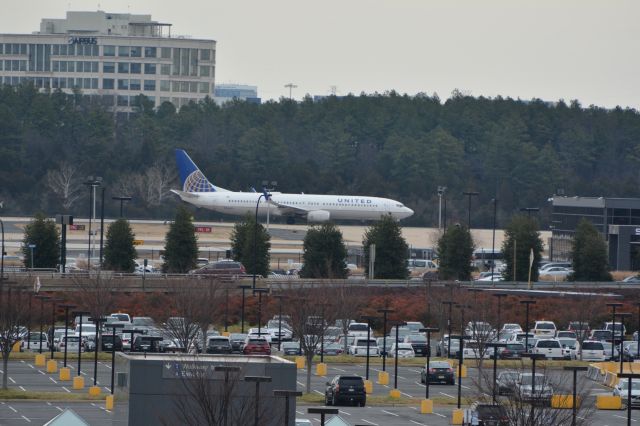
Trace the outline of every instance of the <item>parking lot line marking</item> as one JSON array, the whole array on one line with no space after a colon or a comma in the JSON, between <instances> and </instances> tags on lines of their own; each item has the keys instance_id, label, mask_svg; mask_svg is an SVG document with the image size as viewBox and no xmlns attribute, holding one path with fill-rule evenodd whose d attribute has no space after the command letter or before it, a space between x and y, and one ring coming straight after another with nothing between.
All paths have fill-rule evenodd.
<instances>
[{"instance_id":1,"label":"parking lot line marking","mask_svg":"<svg viewBox=\"0 0 640 426\"><path fill-rule=\"evenodd\" d=\"M41 370L38 370L40 374L41 373L42 375L46 375L46 373Z\"/></svg>"},{"instance_id":2,"label":"parking lot line marking","mask_svg":"<svg viewBox=\"0 0 640 426\"><path fill-rule=\"evenodd\" d=\"M54 383L57 384L57 381L51 377L48 378Z\"/></svg>"},{"instance_id":3,"label":"parking lot line marking","mask_svg":"<svg viewBox=\"0 0 640 426\"><path fill-rule=\"evenodd\" d=\"M47 405L51 406L52 404L50 402L46 402Z\"/></svg>"},{"instance_id":4,"label":"parking lot line marking","mask_svg":"<svg viewBox=\"0 0 640 426\"><path fill-rule=\"evenodd\" d=\"M414 383L423 387L426 387L426 385L422 383L415 381Z\"/></svg>"},{"instance_id":5,"label":"parking lot line marking","mask_svg":"<svg viewBox=\"0 0 640 426\"><path fill-rule=\"evenodd\" d=\"M88 374L86 373L82 371L81 370L81 374L86 376Z\"/></svg>"},{"instance_id":6,"label":"parking lot line marking","mask_svg":"<svg viewBox=\"0 0 640 426\"><path fill-rule=\"evenodd\" d=\"M401 392L401 394L406 396L410 398L413 398L413 396L403 392Z\"/></svg>"},{"instance_id":7,"label":"parking lot line marking","mask_svg":"<svg viewBox=\"0 0 640 426\"><path fill-rule=\"evenodd\" d=\"M351 414L345 411L339 410L339 413L348 415L350 416Z\"/></svg>"},{"instance_id":8,"label":"parking lot line marking","mask_svg":"<svg viewBox=\"0 0 640 426\"><path fill-rule=\"evenodd\" d=\"M14 384L16 384L16 382L13 378L9 377L7 378Z\"/></svg>"},{"instance_id":9,"label":"parking lot line marking","mask_svg":"<svg viewBox=\"0 0 640 426\"><path fill-rule=\"evenodd\" d=\"M470 387L463 385L460 386L463 388L468 390L472 389Z\"/></svg>"},{"instance_id":10,"label":"parking lot line marking","mask_svg":"<svg viewBox=\"0 0 640 426\"><path fill-rule=\"evenodd\" d=\"M413 423L421 426L427 426L426 424L422 423L412 420L409 420Z\"/></svg>"},{"instance_id":11,"label":"parking lot line marking","mask_svg":"<svg viewBox=\"0 0 640 426\"><path fill-rule=\"evenodd\" d=\"M622 419L627 420L627 417L625 416L621 416L614 414L613 417L616 417ZM636 420L632 418L631 421L636 422Z\"/></svg>"},{"instance_id":12,"label":"parking lot line marking","mask_svg":"<svg viewBox=\"0 0 640 426\"><path fill-rule=\"evenodd\" d=\"M9 405L7 406L15 413L17 413L17 410L11 406Z\"/></svg>"},{"instance_id":13,"label":"parking lot line marking","mask_svg":"<svg viewBox=\"0 0 640 426\"><path fill-rule=\"evenodd\" d=\"M347 371L336 367L332 367L332 369L342 372L346 372Z\"/></svg>"},{"instance_id":14,"label":"parking lot line marking","mask_svg":"<svg viewBox=\"0 0 640 426\"><path fill-rule=\"evenodd\" d=\"M23 386L19 386L19 387L22 391L26 392L26 390Z\"/></svg>"},{"instance_id":15,"label":"parking lot line marking","mask_svg":"<svg viewBox=\"0 0 640 426\"><path fill-rule=\"evenodd\" d=\"M27 422L31 423L31 420L26 417L27 416L22 415L22 419L23 417Z\"/></svg>"},{"instance_id":16,"label":"parking lot line marking","mask_svg":"<svg viewBox=\"0 0 640 426\"><path fill-rule=\"evenodd\" d=\"M420 370L412 369L407 369L410 371L418 373L422 373L421 372Z\"/></svg>"},{"instance_id":17,"label":"parking lot line marking","mask_svg":"<svg viewBox=\"0 0 640 426\"><path fill-rule=\"evenodd\" d=\"M109 387L105 386L104 385L104 389L108 392L112 391L111 390Z\"/></svg>"},{"instance_id":18,"label":"parking lot line marking","mask_svg":"<svg viewBox=\"0 0 640 426\"><path fill-rule=\"evenodd\" d=\"M440 417L445 418L446 416L442 414L434 412L433 414L434 414Z\"/></svg>"},{"instance_id":19,"label":"parking lot line marking","mask_svg":"<svg viewBox=\"0 0 640 426\"><path fill-rule=\"evenodd\" d=\"M65 387L63 386L62 385L62 390L63 388L66 392L71 393L71 391Z\"/></svg>"},{"instance_id":20,"label":"parking lot line marking","mask_svg":"<svg viewBox=\"0 0 640 426\"><path fill-rule=\"evenodd\" d=\"M381 411L387 414L397 417L399 417L399 415L395 413L390 412L383 409Z\"/></svg>"},{"instance_id":21,"label":"parking lot line marking","mask_svg":"<svg viewBox=\"0 0 640 426\"><path fill-rule=\"evenodd\" d=\"M304 415L304 413L297 410L296 409L296 413L302 415Z\"/></svg>"},{"instance_id":22,"label":"parking lot line marking","mask_svg":"<svg viewBox=\"0 0 640 426\"><path fill-rule=\"evenodd\" d=\"M438 392L441 394L453 399L455 399L455 397L443 392Z\"/></svg>"},{"instance_id":23,"label":"parking lot line marking","mask_svg":"<svg viewBox=\"0 0 640 426\"><path fill-rule=\"evenodd\" d=\"M397 376L398 378L404 380L408 380L406 378L401 376Z\"/></svg>"},{"instance_id":24,"label":"parking lot line marking","mask_svg":"<svg viewBox=\"0 0 640 426\"><path fill-rule=\"evenodd\" d=\"M35 369L35 368L32 364L28 364L30 368Z\"/></svg>"},{"instance_id":25,"label":"parking lot line marking","mask_svg":"<svg viewBox=\"0 0 640 426\"><path fill-rule=\"evenodd\" d=\"M379 426L379 425L370 421L365 419L360 419L363 421L374 426Z\"/></svg>"},{"instance_id":26,"label":"parking lot line marking","mask_svg":"<svg viewBox=\"0 0 640 426\"><path fill-rule=\"evenodd\" d=\"M296 383L303 387L306 387L306 385L299 381L296 382Z\"/></svg>"},{"instance_id":27,"label":"parking lot line marking","mask_svg":"<svg viewBox=\"0 0 640 426\"><path fill-rule=\"evenodd\" d=\"M324 396L325 395L321 392L317 390L315 390L313 391L319 394Z\"/></svg>"},{"instance_id":28,"label":"parking lot line marking","mask_svg":"<svg viewBox=\"0 0 640 426\"><path fill-rule=\"evenodd\" d=\"M65 411L61 408L62 407L57 406L55 408L59 410L61 412Z\"/></svg>"}]
</instances>

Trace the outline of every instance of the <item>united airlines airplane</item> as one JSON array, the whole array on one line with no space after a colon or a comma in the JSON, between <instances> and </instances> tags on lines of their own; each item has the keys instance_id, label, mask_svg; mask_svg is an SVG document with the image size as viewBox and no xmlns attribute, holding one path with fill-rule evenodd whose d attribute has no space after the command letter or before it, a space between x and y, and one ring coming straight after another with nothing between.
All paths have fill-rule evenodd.
<instances>
[{"instance_id":1,"label":"united airlines airplane","mask_svg":"<svg viewBox=\"0 0 640 426\"><path fill-rule=\"evenodd\" d=\"M287 217L287 223L294 223L296 218L305 219L309 222L325 222L331 220L377 220L388 214L398 220L411 216L414 211L397 201L384 198L363 196L295 194L272 192L268 194L256 192L234 192L211 184L184 150L176 149L176 159L183 190L170 190L184 201L196 206L213 210L220 213L238 215L254 214L260 196L261 197L257 213L262 216L270 215Z\"/></svg>"}]
</instances>

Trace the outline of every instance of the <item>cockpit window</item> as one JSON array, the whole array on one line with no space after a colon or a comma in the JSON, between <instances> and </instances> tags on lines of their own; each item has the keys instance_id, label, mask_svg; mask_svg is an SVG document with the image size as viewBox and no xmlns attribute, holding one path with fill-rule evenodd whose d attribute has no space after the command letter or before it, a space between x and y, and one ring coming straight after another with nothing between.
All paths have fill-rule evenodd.
<instances>
[{"instance_id":1,"label":"cockpit window","mask_svg":"<svg viewBox=\"0 0 640 426\"><path fill-rule=\"evenodd\" d=\"M404 207L403 204L396 204L396 207L403 208Z\"/></svg>"}]
</instances>

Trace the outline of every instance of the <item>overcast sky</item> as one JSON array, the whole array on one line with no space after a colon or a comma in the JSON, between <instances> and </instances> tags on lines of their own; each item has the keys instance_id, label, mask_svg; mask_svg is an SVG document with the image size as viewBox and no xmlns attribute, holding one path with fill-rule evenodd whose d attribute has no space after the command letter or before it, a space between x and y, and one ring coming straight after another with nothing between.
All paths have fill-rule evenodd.
<instances>
[{"instance_id":1,"label":"overcast sky","mask_svg":"<svg viewBox=\"0 0 640 426\"><path fill-rule=\"evenodd\" d=\"M172 33L217 40L216 83L238 83L256 85L263 100L288 96L287 83L297 84L292 96L329 94L335 85L337 95L395 91L412 95L421 92L431 94L435 92L444 100L456 88L476 96L507 96L526 99L535 97L550 101L578 99L583 105L640 107L640 0L588 0L326 0L320 1L298 0L101 0L39 0L5 1L0 18L0 31L4 33L27 33L38 30L41 17L63 18L67 10L98 10L150 14L154 20L173 23Z\"/></svg>"}]
</instances>

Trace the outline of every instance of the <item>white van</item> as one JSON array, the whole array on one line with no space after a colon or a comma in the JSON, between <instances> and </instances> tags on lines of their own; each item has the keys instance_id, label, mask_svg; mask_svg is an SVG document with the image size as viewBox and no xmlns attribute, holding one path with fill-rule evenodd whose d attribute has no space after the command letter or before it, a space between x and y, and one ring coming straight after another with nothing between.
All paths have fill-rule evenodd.
<instances>
[{"instance_id":1,"label":"white van","mask_svg":"<svg viewBox=\"0 0 640 426\"><path fill-rule=\"evenodd\" d=\"M605 362L606 356L604 346L602 342L598 341L584 341L580 349L582 358L580 358L584 361L590 361Z\"/></svg>"},{"instance_id":2,"label":"white van","mask_svg":"<svg viewBox=\"0 0 640 426\"><path fill-rule=\"evenodd\" d=\"M554 338L557 330L556 324L552 321L536 321L534 326L532 330L534 334L537 338Z\"/></svg>"},{"instance_id":3,"label":"white van","mask_svg":"<svg viewBox=\"0 0 640 426\"><path fill-rule=\"evenodd\" d=\"M364 337L355 337L352 345L348 349L350 355L359 356L367 356L367 340L366 336ZM369 342L369 356L379 356L379 351L376 339L371 337L368 342Z\"/></svg>"},{"instance_id":4,"label":"white van","mask_svg":"<svg viewBox=\"0 0 640 426\"><path fill-rule=\"evenodd\" d=\"M373 336L373 332L369 328L368 323L354 323L349 324L347 334L350 336L354 336L359 337L357 336L367 337L368 333L370 337Z\"/></svg>"},{"instance_id":5,"label":"white van","mask_svg":"<svg viewBox=\"0 0 640 426\"><path fill-rule=\"evenodd\" d=\"M565 353L559 340L557 339L541 339L537 340L533 347L533 353L536 354L544 355L546 359L565 359Z\"/></svg>"}]
</instances>

